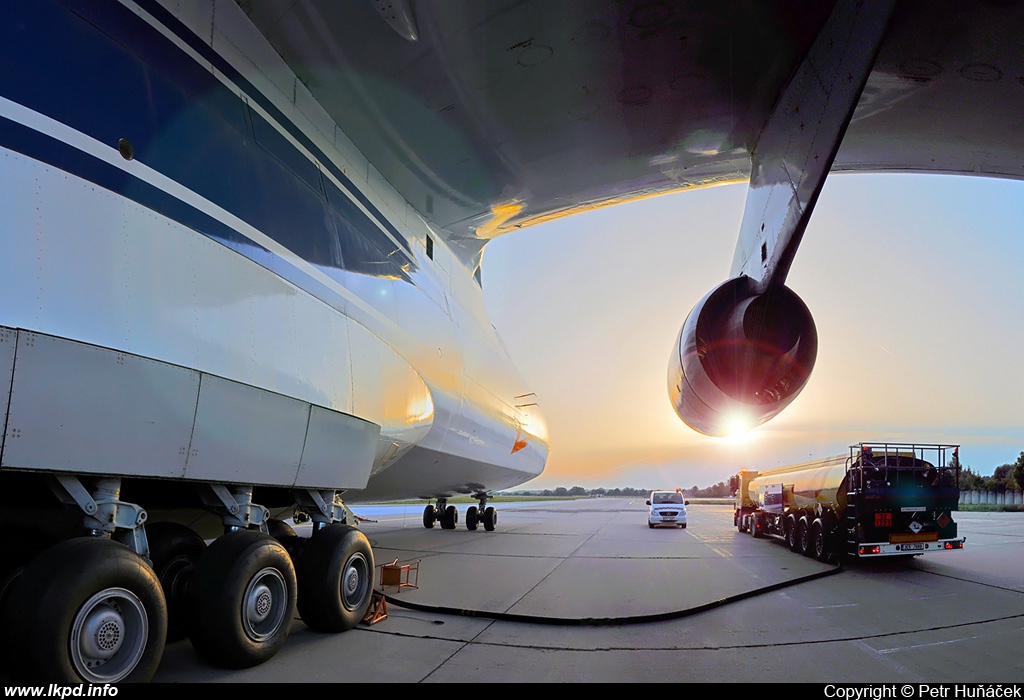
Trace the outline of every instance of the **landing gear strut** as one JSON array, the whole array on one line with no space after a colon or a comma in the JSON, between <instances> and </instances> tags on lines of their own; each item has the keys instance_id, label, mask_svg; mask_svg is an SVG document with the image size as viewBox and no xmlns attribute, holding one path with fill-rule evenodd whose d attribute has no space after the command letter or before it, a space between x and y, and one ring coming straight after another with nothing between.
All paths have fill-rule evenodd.
<instances>
[{"instance_id":1,"label":"landing gear strut","mask_svg":"<svg viewBox=\"0 0 1024 700\"><path fill-rule=\"evenodd\" d=\"M495 508L487 505L488 494L484 493L475 494L479 502L479 509L474 508L474 515L478 517L479 521L482 522L486 531L494 531L497 521L497 512ZM469 529L475 529L475 522L473 527Z\"/></svg>"}]
</instances>

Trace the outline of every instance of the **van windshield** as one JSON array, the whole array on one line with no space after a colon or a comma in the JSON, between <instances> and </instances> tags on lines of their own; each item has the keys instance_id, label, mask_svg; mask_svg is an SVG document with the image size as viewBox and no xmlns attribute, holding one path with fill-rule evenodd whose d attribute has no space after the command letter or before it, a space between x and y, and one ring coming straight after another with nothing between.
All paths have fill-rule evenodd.
<instances>
[{"instance_id":1,"label":"van windshield","mask_svg":"<svg viewBox=\"0 0 1024 700\"><path fill-rule=\"evenodd\" d=\"M652 500L652 504L679 504L683 503L683 498L681 493L677 492L654 492Z\"/></svg>"}]
</instances>

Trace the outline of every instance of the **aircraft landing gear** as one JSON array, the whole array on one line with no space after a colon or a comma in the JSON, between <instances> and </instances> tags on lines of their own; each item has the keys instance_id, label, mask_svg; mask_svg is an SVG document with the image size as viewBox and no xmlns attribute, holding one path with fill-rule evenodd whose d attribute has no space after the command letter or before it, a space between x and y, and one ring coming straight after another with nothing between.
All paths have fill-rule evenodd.
<instances>
[{"instance_id":1,"label":"aircraft landing gear","mask_svg":"<svg viewBox=\"0 0 1024 700\"><path fill-rule=\"evenodd\" d=\"M298 584L298 612L309 628L323 632L341 632L352 628L364 617L371 603L374 566L371 547L365 535L354 527L334 522L314 533L297 564Z\"/></svg>"},{"instance_id":2,"label":"aircraft landing gear","mask_svg":"<svg viewBox=\"0 0 1024 700\"><path fill-rule=\"evenodd\" d=\"M168 625L167 630L167 642L182 640L188 635L188 605L186 597L186 591L196 564L207 548L205 541L197 534L186 526L170 522L161 522L147 527L147 536L150 546L152 565L164 592L167 604Z\"/></svg>"},{"instance_id":3,"label":"aircraft landing gear","mask_svg":"<svg viewBox=\"0 0 1024 700\"><path fill-rule=\"evenodd\" d=\"M479 493L473 496L479 500L479 506L471 506L467 508L465 515L465 522L467 530L476 531L482 523L486 531L494 531L497 521L497 513L494 507L487 506L488 494L484 493ZM440 522L443 529L455 529L458 522L458 511L454 505L448 505L446 496L437 499L436 504L428 504L425 508L423 514L423 524L425 528L430 529L434 527L435 522Z\"/></svg>"},{"instance_id":4,"label":"aircraft landing gear","mask_svg":"<svg viewBox=\"0 0 1024 700\"><path fill-rule=\"evenodd\" d=\"M163 653L167 626L167 606L160 583L147 561L118 542L100 537L79 537L54 545L35 558L12 584L4 602L3 618L8 629L17 631L17 642L8 645L7 663L16 677L31 681L54 680L64 683L108 683L148 681L155 672Z\"/></svg>"},{"instance_id":5,"label":"aircraft landing gear","mask_svg":"<svg viewBox=\"0 0 1024 700\"><path fill-rule=\"evenodd\" d=\"M440 522L442 529L455 529L458 519L458 512L455 506L447 504L447 498L437 498L436 505L427 505L424 510L423 517L423 524L425 528L429 529L433 528L435 522Z\"/></svg>"},{"instance_id":6,"label":"aircraft landing gear","mask_svg":"<svg viewBox=\"0 0 1024 700\"><path fill-rule=\"evenodd\" d=\"M441 525L443 529L448 529L450 530L455 529L458 521L458 511L454 505L449 505L443 509L443 513L441 517Z\"/></svg>"},{"instance_id":7,"label":"aircraft landing gear","mask_svg":"<svg viewBox=\"0 0 1024 700\"><path fill-rule=\"evenodd\" d=\"M297 507L314 521L314 535L300 539L288 524L270 518L270 510L254 501L251 484L199 484L198 495L208 511L219 516L226 532L207 546L198 532L174 522L147 523L149 515L141 505L121 500L121 479L55 475L47 483L60 502L80 508L84 530L90 535L51 543L50 532L29 533L12 541L11 529L0 540L6 556L0 567L0 624L13 633L4 647L5 671L23 682L106 683L149 681L159 665L166 642L188 635L197 654L214 664L234 668L248 667L268 660L284 645L297 610L309 629L336 633L356 626L372 603L374 562L371 546L363 533L346 524L347 511L336 490L292 490Z\"/></svg>"},{"instance_id":8,"label":"aircraft landing gear","mask_svg":"<svg viewBox=\"0 0 1024 700\"><path fill-rule=\"evenodd\" d=\"M121 479L104 477L83 480L71 475L54 475L47 484L61 502L81 509L83 526L89 536L64 540L47 547L36 537L43 550L36 552L36 542L6 563L0 620L7 630L15 630L18 638L5 644L5 664L13 676L27 682L47 681L68 684L149 681L159 664L165 645L168 621L166 597L150 561L151 552L144 526L148 516L140 505L121 500Z\"/></svg>"},{"instance_id":9,"label":"aircraft landing gear","mask_svg":"<svg viewBox=\"0 0 1024 700\"><path fill-rule=\"evenodd\" d=\"M467 529L474 530L477 528L477 524L482 522L486 531L494 531L497 521L497 511L492 507L486 505L488 496L486 493L480 493L475 496L479 501L479 508L475 507L471 507L467 512ZM470 511L472 511L472 521L470 518Z\"/></svg>"},{"instance_id":10,"label":"aircraft landing gear","mask_svg":"<svg viewBox=\"0 0 1024 700\"><path fill-rule=\"evenodd\" d=\"M267 534L249 530L237 530L223 535L212 543L197 564L188 590L191 616L190 637L193 646L200 656L215 664L230 668L245 668L259 664L274 656L286 641L296 606L296 574L290 556L279 542Z\"/></svg>"}]
</instances>

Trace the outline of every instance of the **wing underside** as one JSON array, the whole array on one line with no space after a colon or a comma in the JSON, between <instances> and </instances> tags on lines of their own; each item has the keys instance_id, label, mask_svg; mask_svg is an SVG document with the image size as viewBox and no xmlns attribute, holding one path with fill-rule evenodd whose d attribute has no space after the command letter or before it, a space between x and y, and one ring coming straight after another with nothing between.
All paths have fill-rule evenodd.
<instances>
[{"instance_id":1,"label":"wing underside","mask_svg":"<svg viewBox=\"0 0 1024 700\"><path fill-rule=\"evenodd\" d=\"M421 216L475 253L481 240L553 217L612 203L686 188L748 180L752 153L784 87L797 69L832 9L829 3L753 5L609 2L410 2L407 8L417 39L410 42L367 3L278 0L244 5L251 19L354 144ZM1024 51L1017 39L1024 28L1024 8L1015 3L902 2L898 5L832 170L944 172L1021 177L1024 130L1017 127L1024 108Z\"/></svg>"}]
</instances>

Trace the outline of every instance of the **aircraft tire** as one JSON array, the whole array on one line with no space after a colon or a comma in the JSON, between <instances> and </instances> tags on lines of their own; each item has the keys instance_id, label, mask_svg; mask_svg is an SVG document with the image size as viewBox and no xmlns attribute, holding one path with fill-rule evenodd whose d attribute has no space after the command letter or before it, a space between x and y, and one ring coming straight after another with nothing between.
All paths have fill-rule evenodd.
<instances>
[{"instance_id":1,"label":"aircraft tire","mask_svg":"<svg viewBox=\"0 0 1024 700\"><path fill-rule=\"evenodd\" d=\"M167 604L168 625L167 630L167 642L182 640L188 635L188 619L186 591L196 564L207 548L205 541L191 529L181 524L170 522L162 522L146 526L146 531L154 570L161 585Z\"/></svg>"},{"instance_id":2,"label":"aircraft tire","mask_svg":"<svg viewBox=\"0 0 1024 700\"><path fill-rule=\"evenodd\" d=\"M444 510L442 518L442 528L450 530L455 529L458 521L458 513L457 508L453 505L449 505Z\"/></svg>"},{"instance_id":3,"label":"aircraft tire","mask_svg":"<svg viewBox=\"0 0 1024 700\"><path fill-rule=\"evenodd\" d=\"M284 546L286 550L292 558L293 563L297 560L306 542L306 538L300 537L290 525L283 520L276 518L272 518L267 521L268 531L270 535Z\"/></svg>"},{"instance_id":4,"label":"aircraft tire","mask_svg":"<svg viewBox=\"0 0 1024 700\"><path fill-rule=\"evenodd\" d=\"M478 514L478 508L475 506L470 506L466 512L466 524L467 530L474 531L477 529L479 519Z\"/></svg>"},{"instance_id":5,"label":"aircraft tire","mask_svg":"<svg viewBox=\"0 0 1024 700\"><path fill-rule=\"evenodd\" d=\"M309 628L322 632L341 632L356 626L364 617L371 603L373 591L374 561L371 547L365 535L354 527L336 523L320 530L312 536L298 563L298 612Z\"/></svg>"},{"instance_id":6,"label":"aircraft tire","mask_svg":"<svg viewBox=\"0 0 1024 700\"><path fill-rule=\"evenodd\" d=\"M497 512L494 508L489 506L485 510L483 516L483 522L486 531L494 531L497 523Z\"/></svg>"},{"instance_id":7,"label":"aircraft tire","mask_svg":"<svg viewBox=\"0 0 1024 700\"><path fill-rule=\"evenodd\" d=\"M0 610L2 610L3 601L12 584L21 574L26 566L40 553L55 543L52 537L45 533L32 529L18 527L9 529L0 539L0 549L3 553L3 557L0 561ZM0 653L0 663L6 654Z\"/></svg>"},{"instance_id":8,"label":"aircraft tire","mask_svg":"<svg viewBox=\"0 0 1024 700\"><path fill-rule=\"evenodd\" d=\"M144 559L116 541L93 537L83 537L64 541L41 553L12 585L4 616L18 636L17 643L9 648L11 672L19 679L69 684L92 683L143 682L151 679L162 658L167 627L167 609L162 589L154 571Z\"/></svg>"},{"instance_id":9,"label":"aircraft tire","mask_svg":"<svg viewBox=\"0 0 1024 700\"><path fill-rule=\"evenodd\" d=\"M430 529L434 527L436 519L435 509L432 504L428 504L425 508L423 514L423 524L425 528Z\"/></svg>"},{"instance_id":10,"label":"aircraft tire","mask_svg":"<svg viewBox=\"0 0 1024 700\"><path fill-rule=\"evenodd\" d=\"M285 643L296 607L296 575L291 559L284 547L271 536L254 531L240 530L225 534L212 543L197 564L188 591L190 619L190 638L197 653L210 663L227 668L246 668L265 662L276 654Z\"/></svg>"}]
</instances>

